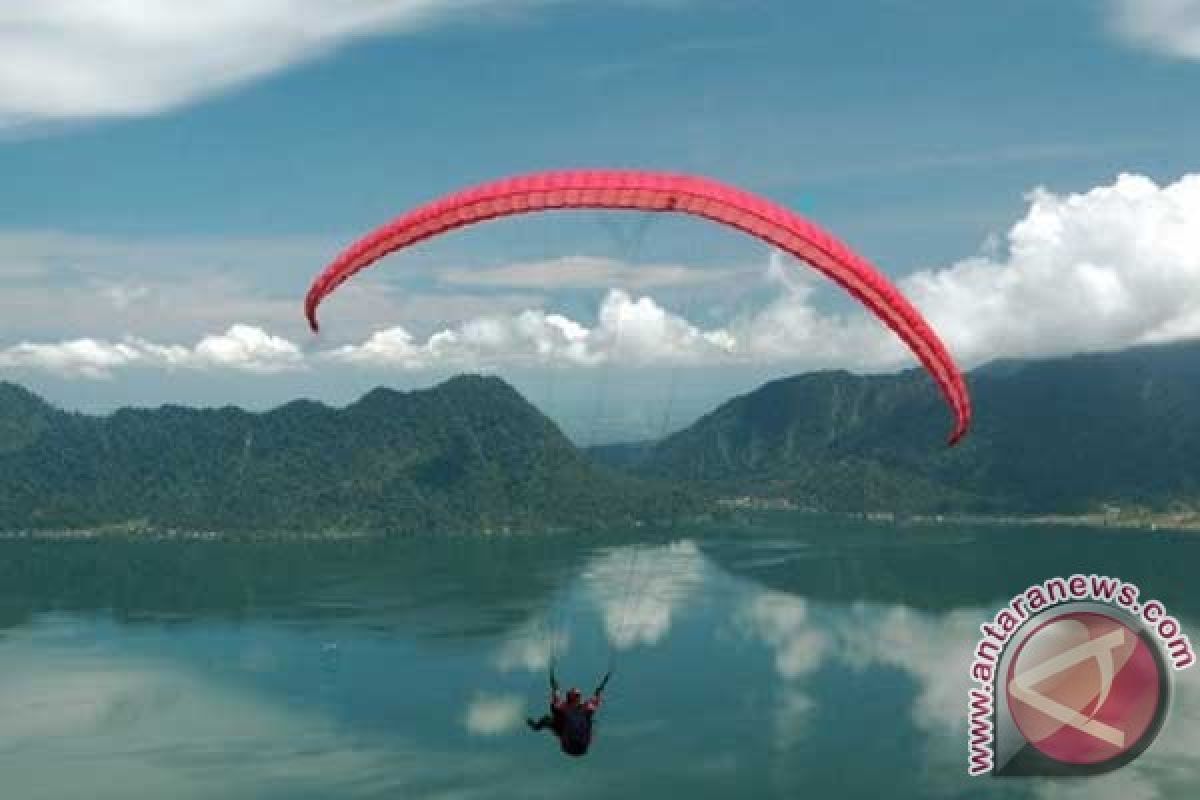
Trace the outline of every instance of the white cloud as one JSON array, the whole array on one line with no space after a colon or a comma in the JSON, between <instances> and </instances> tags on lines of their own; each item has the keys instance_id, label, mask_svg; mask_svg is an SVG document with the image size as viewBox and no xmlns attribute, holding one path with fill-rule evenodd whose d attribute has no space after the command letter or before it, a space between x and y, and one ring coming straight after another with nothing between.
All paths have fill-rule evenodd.
<instances>
[{"instance_id":1,"label":"white cloud","mask_svg":"<svg viewBox=\"0 0 1200 800\"><path fill-rule=\"evenodd\" d=\"M804 678L817 670L828 655L832 643L828 634L820 625L811 619L807 599L780 592L765 591L756 595L738 615L740 628L751 633L768 645L775 653L775 668L780 677L789 680Z\"/></svg>"},{"instance_id":2,"label":"white cloud","mask_svg":"<svg viewBox=\"0 0 1200 800\"><path fill-rule=\"evenodd\" d=\"M812 617L808 601L804 598L771 590L764 590L754 594L746 605L735 613L739 630L765 643L774 653L774 666L782 682L778 697L770 704L774 736L772 742L775 748L786 751L798 746L812 732L811 723L818 704L803 684L832 654L833 639L830 632Z\"/></svg>"},{"instance_id":3,"label":"white cloud","mask_svg":"<svg viewBox=\"0 0 1200 800\"><path fill-rule=\"evenodd\" d=\"M902 605L884 607L860 606L838 633L838 657L849 667L856 670L877 666L888 666L902 669L913 677L917 687L917 695L912 711L914 724L921 729L936 734L951 731L965 741L967 725L964 699L971 684L968 673L971 653L978 639L980 620L986 618L983 609L958 609L940 614L923 612Z\"/></svg>"},{"instance_id":4,"label":"white cloud","mask_svg":"<svg viewBox=\"0 0 1200 800\"><path fill-rule=\"evenodd\" d=\"M1119 771L1095 780L1096 786L1093 792L1087 793L1049 781L1039 786L1039 795L1049 800L1083 800L1088 797L1103 800L1164 800L1191 795L1200 783L1200 765L1194 756L1200 746L1200 671L1193 667L1174 674L1174 692L1164 726L1150 748L1136 760ZM1184 619L1184 630L1195 630L1194 625Z\"/></svg>"},{"instance_id":5,"label":"white cloud","mask_svg":"<svg viewBox=\"0 0 1200 800\"><path fill-rule=\"evenodd\" d=\"M540 620L529 624L517 631L503 643L493 660L496 668L504 672L519 670L531 672L542 672L547 670L556 653L565 652L570 641L567 631L552 627L550 620Z\"/></svg>"},{"instance_id":6,"label":"white cloud","mask_svg":"<svg viewBox=\"0 0 1200 800\"><path fill-rule=\"evenodd\" d=\"M98 237L51 231L0 231L0 311L5 339L88 338L120 339L130 333L146 339L192 339L243 321L297 340L311 336L301 310L307 281L336 250L337 243L316 237L296 236L258 238ZM329 302L340 335L365 338L381 328L381 321L403 320L406 326L433 331L489 314L514 314L544 302L537 292L420 292L400 289L373 275L366 275L342 288Z\"/></svg>"},{"instance_id":7,"label":"white cloud","mask_svg":"<svg viewBox=\"0 0 1200 800\"><path fill-rule=\"evenodd\" d=\"M970 367L998 357L1041 357L1175 340L1200 335L1200 175L1191 175L1162 188L1144 176L1122 175L1114 183L1079 194L1059 195L1041 188L1030 195L1030 211L1008 231L1006 254L985 253L944 268L921 270L899 281L899 287L924 314L962 365ZM841 315L824 313L814 302L815 284L791 280L780 297L759 313L728 326L736 354L770 360L795 359L809 367L840 366L869 370L893 368L913 361L897 339L866 314Z\"/></svg>"},{"instance_id":8,"label":"white cloud","mask_svg":"<svg viewBox=\"0 0 1200 800\"><path fill-rule=\"evenodd\" d=\"M303 357L298 347L289 341L269 334L258 328L245 325L234 325L223 335L205 337L196 346L190 360L202 367L219 367L237 369L253 372L268 373L292 370L302 366Z\"/></svg>"},{"instance_id":9,"label":"white cloud","mask_svg":"<svg viewBox=\"0 0 1200 800\"><path fill-rule=\"evenodd\" d=\"M370 283L349 286L338 296L356 309L353 319L403 319L409 325L460 309L474 314L421 338L404 325L374 332L359 344L315 350L306 358L291 342L242 325L194 348L154 345L140 339L119 339L116 344L88 337L55 344L24 343L0 351L0 366L30 366L94 378L129 365L232 367L262 372L295 368L311 360L370 369L487 369L506 366L531 367L786 365L789 369L845 368L869 372L897 369L915 361L898 339L876 319L863 310L829 311L819 295L834 291L811 270L775 254L764 275L779 291L765 307L706 328L661 305L654 297L613 289L602 299L594 324L529 306L532 296L395 297ZM1142 176L1122 175L1113 184L1066 196L1041 189L1031 193L1029 211L1008 231L1003 248L990 238L980 254L943 268L924 269L899 280L899 286L928 319L964 368L1002 357L1043 357L1200 337L1200 173L1161 187ZM56 307L68 318L106 319L127 308L127 318L156 320L165 328L175 317L228 322L229 314L291 326L300 324L297 302L258 298L230 279L217 276L205 284L155 285L136 274L125 281L95 280L58 293L19 285L0 293L0 313L54 320ZM14 274L28 274L30 259L13 259ZM193 291L205 301L188 302Z\"/></svg>"},{"instance_id":10,"label":"white cloud","mask_svg":"<svg viewBox=\"0 0 1200 800\"><path fill-rule=\"evenodd\" d=\"M1059 195L1043 189L1032 193L1030 210L1008 233L1008 253L1005 258L981 257L966 260L947 269L922 271L906 278L901 285L962 361L972 364L999 356L1040 356L1116 348L1192 335L1200 305L1200 175L1190 175L1162 188L1146 177L1122 174L1114 183L1081 194Z\"/></svg>"},{"instance_id":11,"label":"white cloud","mask_svg":"<svg viewBox=\"0 0 1200 800\"><path fill-rule=\"evenodd\" d=\"M0 124L151 113L187 103L327 53L359 37L418 30L452 14L476 14L495 6L485 0L261 0L218 0L186 4L165 0L87 3L76 0L40 0L34 3L4 3L0 12ZM504 6L532 5L547 0L510 0Z\"/></svg>"},{"instance_id":12,"label":"white cloud","mask_svg":"<svg viewBox=\"0 0 1200 800\"><path fill-rule=\"evenodd\" d=\"M298 791L355 777L378 785L394 782L389 775L395 756L385 744L366 746L337 730L337 725L319 715L293 710L248 693L211 683L182 670L148 664L91 663L86 656L49 665L44 662L15 664L0 685L0 750L7 755L23 753L21 766L9 762L10 791L25 797L129 797L129 786L136 786L143 796L204 797L211 794L211 781L193 767L197 758L223 759L223 792L230 796L249 796L268 785L288 784ZM84 757L92 766L85 771L69 767Z\"/></svg>"},{"instance_id":13,"label":"white cloud","mask_svg":"<svg viewBox=\"0 0 1200 800\"><path fill-rule=\"evenodd\" d=\"M563 316L528 309L514 316L489 316L467 321L456 328L439 331L419 344L405 328L397 327L375 333L363 344L340 347L326 354L330 360L362 365L419 369L444 365L467 367L494 360L540 363L564 363L584 366L596 363L601 359L587 349L588 330Z\"/></svg>"},{"instance_id":14,"label":"white cloud","mask_svg":"<svg viewBox=\"0 0 1200 800\"><path fill-rule=\"evenodd\" d=\"M11 630L0 643L6 668L0 676L0 764L5 774L5 795L36 800L73 797L108 798L212 798L216 769L222 798L323 796L420 797L483 797L497 793L519 794L516 784L549 795L549 789L527 775L513 777L510 761L493 754L464 755L454 743L443 748L383 731L365 732L349 728L334 716L274 694L214 679L212 672L137 656L118 646L100 647L83 635L63 635L60 626L75 623L55 621L32 629Z\"/></svg>"},{"instance_id":15,"label":"white cloud","mask_svg":"<svg viewBox=\"0 0 1200 800\"><path fill-rule=\"evenodd\" d=\"M252 326L234 325L224 334L203 337L193 348L176 345L158 345L132 336L118 343L86 338L51 344L21 343L0 350L0 369L36 369L67 377L110 379L114 370L131 367L150 367L168 369L230 369L263 374L269 374L304 368L304 356L296 345Z\"/></svg>"},{"instance_id":16,"label":"white cloud","mask_svg":"<svg viewBox=\"0 0 1200 800\"><path fill-rule=\"evenodd\" d=\"M661 363L705 364L717 361L733 347L729 334L722 330L704 331L658 305L652 298L645 296L635 299L623 290L611 290L600 305L598 323L591 328L561 315L538 310L527 310L514 315L480 317L433 334L421 343L401 326L376 333L361 345L350 345L328 352L327 357L336 361L374 366L416 369L446 365L466 367L502 362L536 365L589 367L615 362L629 367Z\"/></svg>"},{"instance_id":17,"label":"white cloud","mask_svg":"<svg viewBox=\"0 0 1200 800\"><path fill-rule=\"evenodd\" d=\"M881 665L901 669L913 679L917 694L911 713L915 726L929 734L929 778L942 783L948 775L962 774L967 732L966 694L972 684L966 667L979 637L979 624L989 614L983 609L959 609L939 614L924 612L900 605L857 607L829 631L837 645L829 652L851 670ZM1193 758L1200 740L1200 671L1192 669L1175 673L1175 690L1165 727L1149 751L1118 772L1090 779L1086 785L1047 780L1035 783L1036 795L1051 800L1071 800L1085 797L1146 800L1182 796L1200 781L1200 767Z\"/></svg>"},{"instance_id":18,"label":"white cloud","mask_svg":"<svg viewBox=\"0 0 1200 800\"><path fill-rule=\"evenodd\" d=\"M492 736L518 729L522 722L524 714L524 702L521 697L514 695L491 696L485 695L477 695L468 704L465 715L464 724L470 734Z\"/></svg>"},{"instance_id":19,"label":"white cloud","mask_svg":"<svg viewBox=\"0 0 1200 800\"><path fill-rule=\"evenodd\" d=\"M961 363L967 368L998 357L1039 357L1111 349L1200 336L1200 174L1161 187L1146 177L1122 174L1113 184L1077 194L1060 195L1041 188L1031 193L1029 212L1008 231L1006 253L987 252L944 268L921 270L899 281L900 288L926 316ZM540 311L483 319L440 332L421 344L395 330L388 340L343 349L337 357L378 364L423 365L443 358L465 362L513 357L580 366L615 362L625 366L782 362L805 368L842 367L874 372L912 364L912 356L884 326L864 312L830 313L819 306L817 293L826 286L805 267L773 257L766 276L781 288L777 298L759 311L706 330L660 306L652 297L609 291L593 327Z\"/></svg>"},{"instance_id":20,"label":"white cloud","mask_svg":"<svg viewBox=\"0 0 1200 800\"><path fill-rule=\"evenodd\" d=\"M117 344L89 339L81 339L54 344L23 343L9 347L0 352L0 369L39 369L66 377L109 378L113 369L126 366L142 360L144 353L137 345L121 343Z\"/></svg>"},{"instance_id":21,"label":"white cloud","mask_svg":"<svg viewBox=\"0 0 1200 800\"><path fill-rule=\"evenodd\" d=\"M1170 56L1187 59L1200 59L1200 0L1110 0L1110 25L1118 35L1130 42Z\"/></svg>"},{"instance_id":22,"label":"white cloud","mask_svg":"<svg viewBox=\"0 0 1200 800\"><path fill-rule=\"evenodd\" d=\"M598 557L589 564L583 575L590 595L603 616L606 636L612 647L623 650L640 645L655 645L668 634L673 620L704 580L704 559L698 547L689 539L658 547L622 547Z\"/></svg>"}]
</instances>

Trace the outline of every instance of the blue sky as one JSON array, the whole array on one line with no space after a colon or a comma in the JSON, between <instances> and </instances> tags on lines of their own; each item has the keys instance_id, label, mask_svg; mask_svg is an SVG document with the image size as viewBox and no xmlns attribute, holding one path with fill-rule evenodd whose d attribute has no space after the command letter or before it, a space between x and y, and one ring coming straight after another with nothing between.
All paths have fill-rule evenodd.
<instances>
[{"instance_id":1,"label":"blue sky","mask_svg":"<svg viewBox=\"0 0 1200 800\"><path fill-rule=\"evenodd\" d=\"M899 280L966 366L1005 355L1046 355L1200 335L1200 294L1179 293L1200 275L1192 250L1200 209L1192 180L1200 131L1200 4L1193 2L769 2L712 0L447 2L435 0L269 0L249 10L224 2L185 18L160 0L144 0L103 20L81 19L66 0L49 0L34 9L1 11L0 109L0 340L0 377L23 382L65 406L99 410L123 403L236 402L263 408L299 392L342 403L370 385L422 386L468 362L402 364L403 358L314 361L315 353L364 344L373 333L403 327L419 347L432 334L483 318L559 313L594 333L607 306L647 317L640 352L609 348L605 362L623 390L613 405L638 408L666 368L686 370L696 411L767 376L809 368L891 369L908 365L902 353L850 305L749 239L678 220L654 221L634 249L638 219L607 226L594 215L502 223L439 241L363 275L359 292L330 304L321 340L306 334L299 309L309 280L349 240L415 204L470 183L529 170L575 166L641 167L707 174L773 198L818 221ZM734 365L706 358L704 334L719 330L759 343ZM1092 312L1064 327L1043 285L1093 299ZM1004 314L1038 314L1028 329L996 321L968 330L979 314L963 297L991 306L1000 295ZM546 369L506 367L508 352L473 350L478 365L539 385ZM564 362L555 379L585 398L595 393L598 369ZM1112 230L1155 233L1159 251L1103 243ZM538 276L576 269L587 258L574 285L539 283Z\"/></svg>"}]
</instances>

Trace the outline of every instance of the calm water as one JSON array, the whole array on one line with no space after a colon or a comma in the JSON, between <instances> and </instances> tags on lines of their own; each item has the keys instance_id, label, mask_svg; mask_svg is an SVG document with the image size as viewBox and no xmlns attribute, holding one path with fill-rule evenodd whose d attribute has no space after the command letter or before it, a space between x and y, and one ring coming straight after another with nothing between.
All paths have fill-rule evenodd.
<instances>
[{"instance_id":1,"label":"calm water","mask_svg":"<svg viewBox=\"0 0 1200 800\"><path fill-rule=\"evenodd\" d=\"M861 797L1143 798L1200 796L1200 668L1181 673L1168 724L1148 754L1118 773L1085 782L1009 782L965 777L965 672L979 625L1011 594L1052 575L1095 571L1137 581L1164 601L1200 642L1199 537L1075 530L897 527L782 517L748 526L682 531L627 540L530 537L366 544L98 543L0 542L0 769L6 798L320 798ZM547 659L557 651L563 680L591 687L613 650L618 664L589 758L571 761L558 754L550 736L525 731L522 719L543 711Z\"/></svg>"}]
</instances>

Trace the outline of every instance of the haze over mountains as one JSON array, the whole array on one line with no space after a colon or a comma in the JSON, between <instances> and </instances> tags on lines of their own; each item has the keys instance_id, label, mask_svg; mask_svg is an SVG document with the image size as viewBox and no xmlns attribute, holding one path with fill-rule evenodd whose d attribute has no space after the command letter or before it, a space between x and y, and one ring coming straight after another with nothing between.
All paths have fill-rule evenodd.
<instances>
[{"instance_id":1,"label":"haze over mountains","mask_svg":"<svg viewBox=\"0 0 1200 800\"><path fill-rule=\"evenodd\" d=\"M342 410L303 400L258 415L233 408L198 410L167 406L154 410L124 409L104 418L60 411L16 385L0 383L0 530L121 526L215 530L359 531L468 530L611 524L700 512L725 495L785 498L799 507L843 511L876 510L1013 513L1090 511L1110 503L1165 509L1200 505L1200 342L1033 362L999 362L976 370L968 376L976 411L974 430L957 449L943 446L949 418L931 381L919 370L881 377L826 371L775 381L721 406L663 442L579 450L543 415L498 377L461 376L428 390L402 393L378 388Z\"/></svg>"}]
</instances>

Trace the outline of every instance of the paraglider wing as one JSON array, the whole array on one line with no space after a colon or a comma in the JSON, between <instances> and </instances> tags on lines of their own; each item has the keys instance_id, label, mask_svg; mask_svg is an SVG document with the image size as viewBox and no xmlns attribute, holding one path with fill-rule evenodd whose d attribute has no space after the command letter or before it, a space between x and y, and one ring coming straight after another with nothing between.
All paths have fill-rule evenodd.
<instances>
[{"instance_id":1,"label":"paraglider wing","mask_svg":"<svg viewBox=\"0 0 1200 800\"><path fill-rule=\"evenodd\" d=\"M933 329L892 283L870 263L816 225L774 202L710 179L694 176L630 170L582 170L546 172L512 177L475 186L414 209L364 237L340 254L313 283L306 298L306 314L313 331L318 329L316 310L321 301L351 276L390 253L451 230L499 217L559 209L620 209L679 213L702 217L746 232L808 263L851 293L902 339L934 379L956 418L948 443L955 444L968 430L971 418L970 398L961 373Z\"/></svg>"}]
</instances>

